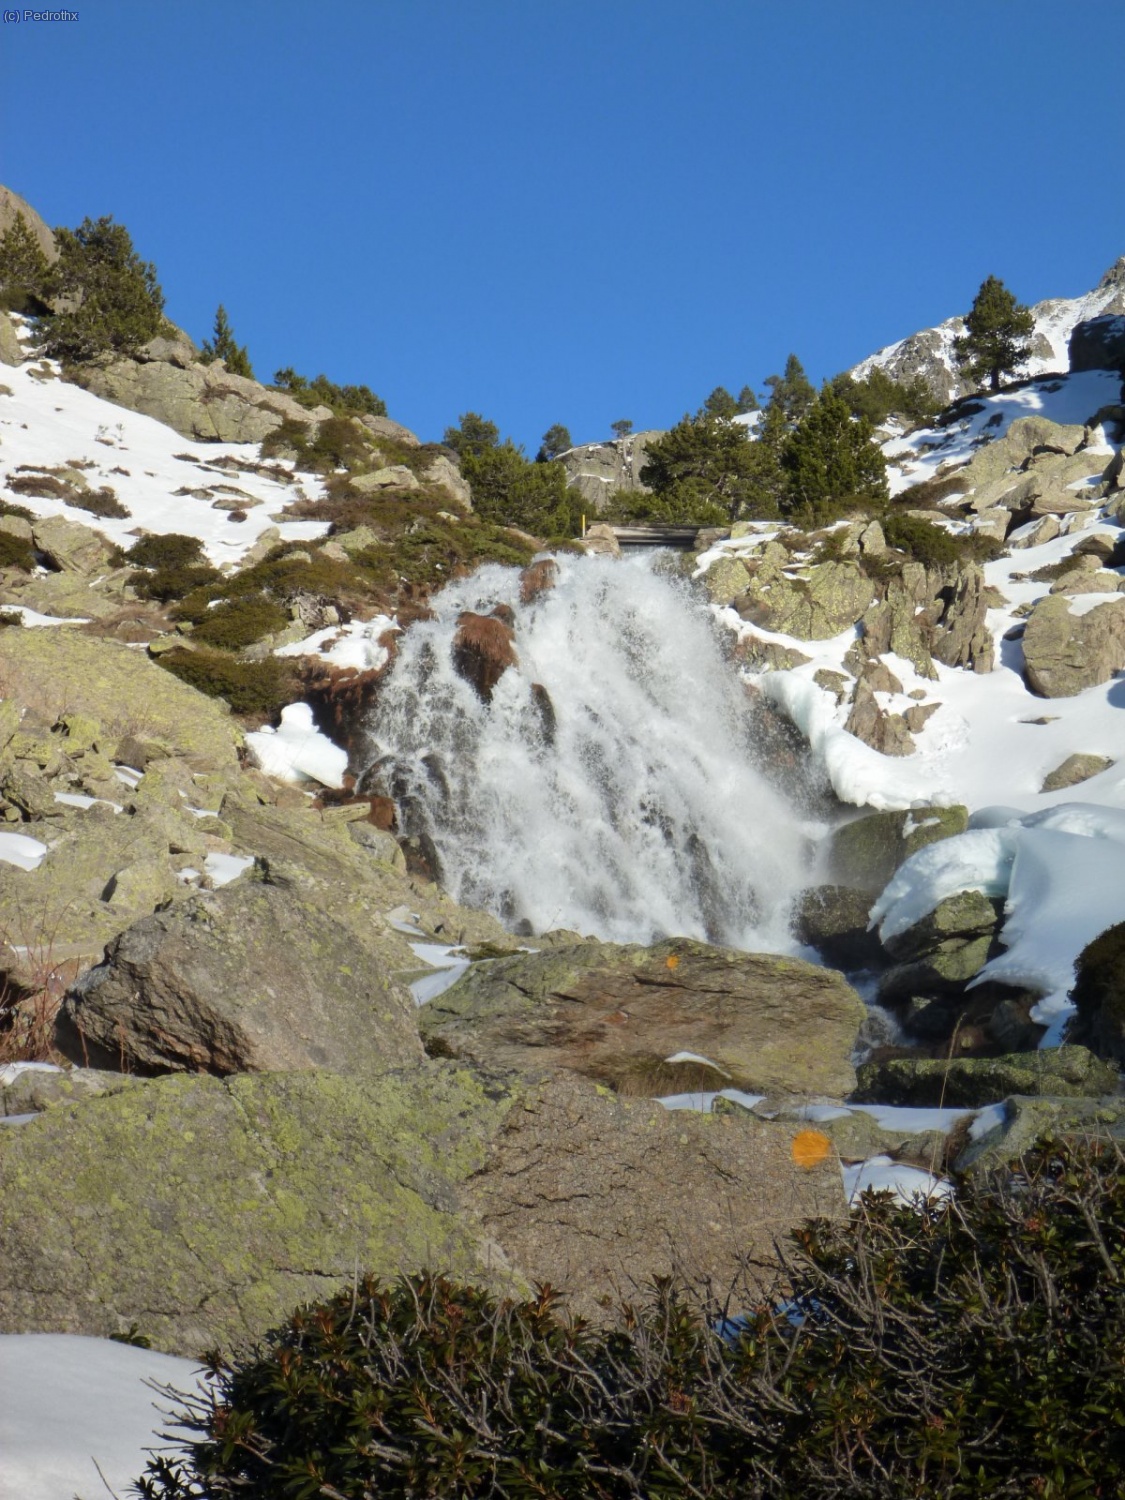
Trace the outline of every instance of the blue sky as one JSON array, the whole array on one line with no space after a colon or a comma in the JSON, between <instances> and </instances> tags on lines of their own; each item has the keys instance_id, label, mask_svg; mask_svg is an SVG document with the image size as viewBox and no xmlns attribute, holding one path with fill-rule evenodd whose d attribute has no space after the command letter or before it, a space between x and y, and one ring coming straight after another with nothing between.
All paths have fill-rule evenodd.
<instances>
[{"instance_id":1,"label":"blue sky","mask_svg":"<svg viewBox=\"0 0 1125 1500\"><path fill-rule=\"evenodd\" d=\"M481 411L533 451L547 425L564 421L578 442L607 436L613 419L667 427L718 384L756 387L795 350L818 381L913 330L967 309L982 278L996 273L1025 301L1084 292L1125 249L1125 121L1116 84L1125 47L1122 0L942 0L694 0L178 0L50 0L79 12L77 22L4 24L0 30L0 181L25 195L53 225L111 213L158 268L171 317L201 339L222 300L262 379L282 365L374 387L397 418L430 440L467 408Z\"/></svg>"}]
</instances>

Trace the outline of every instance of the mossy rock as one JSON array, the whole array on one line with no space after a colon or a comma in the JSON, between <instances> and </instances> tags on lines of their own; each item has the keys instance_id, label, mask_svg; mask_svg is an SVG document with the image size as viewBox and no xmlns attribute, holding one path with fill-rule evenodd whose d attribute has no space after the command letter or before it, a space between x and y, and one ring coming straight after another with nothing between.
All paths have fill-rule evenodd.
<instances>
[{"instance_id":1,"label":"mossy rock","mask_svg":"<svg viewBox=\"0 0 1125 1500\"><path fill-rule=\"evenodd\" d=\"M830 837L829 866L832 877L840 884L875 893L880 892L904 861L926 845L966 832L968 825L968 810L964 805L872 813L838 827Z\"/></svg>"},{"instance_id":2,"label":"mossy rock","mask_svg":"<svg viewBox=\"0 0 1125 1500\"><path fill-rule=\"evenodd\" d=\"M1076 982L1070 995L1077 1008L1077 1015L1073 1029L1075 1040L1083 1042L1103 1057L1125 1067L1125 923L1119 923L1103 932L1083 950L1076 964Z\"/></svg>"},{"instance_id":3,"label":"mossy rock","mask_svg":"<svg viewBox=\"0 0 1125 1500\"><path fill-rule=\"evenodd\" d=\"M945 1106L979 1108L1015 1094L1083 1098L1092 1098L1114 1093L1119 1082L1116 1070L1080 1045L988 1058L979 1057L950 1059L898 1058L861 1065L855 1101L922 1107Z\"/></svg>"}]
</instances>

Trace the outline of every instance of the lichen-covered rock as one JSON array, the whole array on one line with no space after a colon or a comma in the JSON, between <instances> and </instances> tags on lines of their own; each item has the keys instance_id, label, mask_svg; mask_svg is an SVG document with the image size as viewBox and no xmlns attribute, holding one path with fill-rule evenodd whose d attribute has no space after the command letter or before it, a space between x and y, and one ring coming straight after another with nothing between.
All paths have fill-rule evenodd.
<instances>
[{"instance_id":1,"label":"lichen-covered rock","mask_svg":"<svg viewBox=\"0 0 1125 1500\"><path fill-rule=\"evenodd\" d=\"M1117 1070L1081 1046L1068 1046L996 1057L958 1057L949 1059L897 1058L860 1065L855 1101L931 1108L941 1103L951 1107L979 1108L1014 1094L1090 1098L1113 1093L1117 1086Z\"/></svg>"},{"instance_id":2,"label":"lichen-covered rock","mask_svg":"<svg viewBox=\"0 0 1125 1500\"><path fill-rule=\"evenodd\" d=\"M795 906L792 922L794 934L798 940L815 948L829 965L842 969L859 969L877 966L883 962L883 949L876 932L868 930L872 901L869 893L838 885L822 885L803 891Z\"/></svg>"},{"instance_id":3,"label":"lichen-covered rock","mask_svg":"<svg viewBox=\"0 0 1125 1500\"><path fill-rule=\"evenodd\" d=\"M296 883L244 877L218 891L202 893L133 924L109 945L103 962L84 975L69 994L59 1018L59 1043L68 1056L133 1072L206 1071L221 1074L321 1068L367 1076L417 1062L422 1056L411 997L388 973L375 938L365 943L362 922L340 923L328 909L305 898Z\"/></svg>"},{"instance_id":4,"label":"lichen-covered rock","mask_svg":"<svg viewBox=\"0 0 1125 1500\"><path fill-rule=\"evenodd\" d=\"M833 877L838 883L871 892L881 891L899 866L911 855L929 844L964 832L968 826L968 809L962 806L871 813L838 827L831 836L828 864Z\"/></svg>"},{"instance_id":5,"label":"lichen-covered rock","mask_svg":"<svg viewBox=\"0 0 1125 1500\"><path fill-rule=\"evenodd\" d=\"M24 1126L0 1128L0 1330L111 1335L136 1327L161 1349L195 1356L209 1347L249 1344L301 1303L331 1294L352 1280L357 1267L388 1277L429 1264L468 1277L484 1270L484 1253L471 1221L460 1211L459 1187L485 1164L487 1142L511 1102L500 1086L485 1087L463 1070L436 1065L374 1080L310 1073L234 1077L182 1076L135 1084L112 1095L52 1108Z\"/></svg>"},{"instance_id":6,"label":"lichen-covered rock","mask_svg":"<svg viewBox=\"0 0 1125 1500\"><path fill-rule=\"evenodd\" d=\"M859 620L871 606L876 593L875 586L857 564L849 561L821 563L811 569L808 578L790 578L776 566L771 566L770 548L766 547L763 561L747 592L739 601L739 615L761 628L807 640L832 638Z\"/></svg>"},{"instance_id":7,"label":"lichen-covered rock","mask_svg":"<svg viewBox=\"0 0 1125 1500\"><path fill-rule=\"evenodd\" d=\"M1084 1098L1016 1095L1005 1098L994 1122L965 1143L951 1165L959 1172L991 1172L1004 1169L1046 1138L1071 1140L1083 1144L1099 1140L1125 1142L1125 1101L1118 1097Z\"/></svg>"},{"instance_id":8,"label":"lichen-covered rock","mask_svg":"<svg viewBox=\"0 0 1125 1500\"><path fill-rule=\"evenodd\" d=\"M711 602L720 605L729 605L746 593L750 585L750 577L744 564L738 557L722 556L714 561L703 576L703 586Z\"/></svg>"},{"instance_id":9,"label":"lichen-covered rock","mask_svg":"<svg viewBox=\"0 0 1125 1500\"><path fill-rule=\"evenodd\" d=\"M0 1117L22 1116L118 1091L140 1081L131 1075L111 1071L82 1068L59 1069L35 1067L16 1068L8 1081L4 1081L6 1071L0 1067Z\"/></svg>"},{"instance_id":10,"label":"lichen-covered rock","mask_svg":"<svg viewBox=\"0 0 1125 1500\"><path fill-rule=\"evenodd\" d=\"M1077 753L1069 756L1045 777L1040 790L1045 793L1067 788L1081 783L1099 774L1112 766L1115 762L1108 757L1095 754Z\"/></svg>"},{"instance_id":11,"label":"lichen-covered rock","mask_svg":"<svg viewBox=\"0 0 1125 1500\"><path fill-rule=\"evenodd\" d=\"M624 438L600 443L582 444L559 456L566 471L568 489L576 491L595 515L603 510L614 493L622 489L648 490L641 478L641 471L647 461L647 447L652 440L663 435L657 430L631 434Z\"/></svg>"},{"instance_id":12,"label":"lichen-covered rock","mask_svg":"<svg viewBox=\"0 0 1125 1500\"><path fill-rule=\"evenodd\" d=\"M1049 698L1074 696L1087 688L1107 681L1125 666L1125 598L1107 601L1081 613L1071 613L1071 600L1066 595L1049 595L1038 601L1028 619L1022 640L1026 679L1033 692Z\"/></svg>"},{"instance_id":13,"label":"lichen-covered rock","mask_svg":"<svg viewBox=\"0 0 1125 1500\"><path fill-rule=\"evenodd\" d=\"M866 680L860 680L855 685L850 712L844 726L846 731L881 753L890 756L905 756L914 754L916 747L905 719L901 714L884 710L875 697L875 692Z\"/></svg>"},{"instance_id":14,"label":"lichen-covered rock","mask_svg":"<svg viewBox=\"0 0 1125 1500\"><path fill-rule=\"evenodd\" d=\"M929 649L933 659L949 666L958 666L982 673L991 671L993 666L993 639L986 622L988 602L983 572L977 565L958 568L951 585L951 592L934 627Z\"/></svg>"},{"instance_id":15,"label":"lichen-covered rock","mask_svg":"<svg viewBox=\"0 0 1125 1500\"><path fill-rule=\"evenodd\" d=\"M24 359L25 353L10 317L6 311L0 310L0 364L17 367Z\"/></svg>"},{"instance_id":16,"label":"lichen-covered rock","mask_svg":"<svg viewBox=\"0 0 1125 1500\"><path fill-rule=\"evenodd\" d=\"M519 1070L566 1069L608 1084L623 1093L652 1095L732 1085L749 1090L795 1092L838 1097L851 1088L854 1076L850 1058L865 1012L861 1000L839 974L799 960L714 947L679 938L650 947L590 943L504 959L475 968L418 1013L428 1052Z\"/></svg>"}]
</instances>

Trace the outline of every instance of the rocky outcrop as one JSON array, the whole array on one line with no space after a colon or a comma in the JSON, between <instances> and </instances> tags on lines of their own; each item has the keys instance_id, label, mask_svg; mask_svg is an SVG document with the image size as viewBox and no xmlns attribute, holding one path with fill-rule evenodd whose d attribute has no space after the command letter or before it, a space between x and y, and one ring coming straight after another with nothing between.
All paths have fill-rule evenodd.
<instances>
[{"instance_id":1,"label":"rocky outcrop","mask_svg":"<svg viewBox=\"0 0 1125 1500\"><path fill-rule=\"evenodd\" d=\"M560 455L559 461L566 471L568 488L577 492L588 505L591 514L596 516L602 512L611 496L619 490L648 490L639 477L647 459L647 445L664 434L658 430L652 430L605 442L580 445Z\"/></svg>"},{"instance_id":2,"label":"rocky outcrop","mask_svg":"<svg viewBox=\"0 0 1125 1500\"><path fill-rule=\"evenodd\" d=\"M805 640L827 639L837 635L861 618L875 599L878 590L856 562L824 562L810 570L807 577L792 578L784 570L791 564L788 552L776 542L764 548L752 578L748 576L745 590L731 599L741 617L759 628Z\"/></svg>"},{"instance_id":3,"label":"rocky outcrop","mask_svg":"<svg viewBox=\"0 0 1125 1500\"><path fill-rule=\"evenodd\" d=\"M23 347L17 335L15 326L7 312L0 310L0 365L17 366L22 363L25 356Z\"/></svg>"},{"instance_id":4,"label":"rocky outcrop","mask_svg":"<svg viewBox=\"0 0 1125 1500\"><path fill-rule=\"evenodd\" d=\"M822 885L803 892L796 905L792 921L794 935L802 942L816 948L826 962L834 967L849 970L877 967L883 963L883 950L877 934L869 929L869 916L872 900L870 893L839 885Z\"/></svg>"},{"instance_id":5,"label":"rocky outcrop","mask_svg":"<svg viewBox=\"0 0 1125 1500\"><path fill-rule=\"evenodd\" d=\"M1071 334L1069 342L1070 369L1075 372L1090 370L1113 370L1125 373L1125 315L1120 313L1100 316L1077 324Z\"/></svg>"},{"instance_id":6,"label":"rocky outcrop","mask_svg":"<svg viewBox=\"0 0 1125 1500\"><path fill-rule=\"evenodd\" d=\"M1076 963L1076 980L1071 996L1078 1012L1071 1028L1074 1039L1094 1049L1099 1055L1125 1067L1125 922L1109 928L1084 949Z\"/></svg>"},{"instance_id":7,"label":"rocky outcrop","mask_svg":"<svg viewBox=\"0 0 1125 1500\"><path fill-rule=\"evenodd\" d=\"M879 1003L891 1008L918 999L940 998L962 993L965 983L976 976L994 952L999 916L997 906L978 891L962 891L943 899L933 911L905 932L885 942L886 951L896 964L880 978ZM951 1032L957 1020L953 1016L948 1028Z\"/></svg>"},{"instance_id":8,"label":"rocky outcrop","mask_svg":"<svg viewBox=\"0 0 1125 1500\"><path fill-rule=\"evenodd\" d=\"M844 726L846 731L883 754L890 756L904 756L912 754L916 748L906 720L901 714L885 711L877 701L874 690L862 680L856 683L852 699L851 710Z\"/></svg>"},{"instance_id":9,"label":"rocky outcrop","mask_svg":"<svg viewBox=\"0 0 1125 1500\"><path fill-rule=\"evenodd\" d=\"M1045 777L1040 790L1045 793L1063 789L1079 784L1103 772L1114 764L1114 760L1101 755L1077 753L1069 756Z\"/></svg>"},{"instance_id":10,"label":"rocky outcrop","mask_svg":"<svg viewBox=\"0 0 1125 1500\"><path fill-rule=\"evenodd\" d=\"M1117 1072L1082 1046L1069 1046L999 1057L939 1059L900 1058L863 1064L859 1071L859 1085L853 1098L858 1102L880 1102L915 1107L933 1107L943 1103L948 1107L979 1108L1012 1094L1066 1097L1095 1097L1116 1091Z\"/></svg>"},{"instance_id":11,"label":"rocky outcrop","mask_svg":"<svg viewBox=\"0 0 1125 1500\"><path fill-rule=\"evenodd\" d=\"M0 238L22 217L49 263L53 263L59 257L53 233L41 216L19 195L6 187L0 185Z\"/></svg>"},{"instance_id":12,"label":"rocky outcrop","mask_svg":"<svg viewBox=\"0 0 1125 1500\"><path fill-rule=\"evenodd\" d=\"M951 1165L959 1172L994 1172L1007 1170L1011 1163L1045 1139L1066 1140L1084 1147L1096 1141L1125 1142L1125 1104L1120 1095L1088 1098L1027 1095L1013 1095L1003 1100L987 1129L982 1122L957 1153Z\"/></svg>"},{"instance_id":13,"label":"rocky outcrop","mask_svg":"<svg viewBox=\"0 0 1125 1500\"><path fill-rule=\"evenodd\" d=\"M838 974L797 960L712 947L680 938L648 948L592 943L506 959L473 970L418 1014L428 1052L516 1070L565 1069L610 1085L620 1093L649 1095L732 1086L755 1091L782 1091L839 1097L853 1086L851 1054L864 1013L862 1002Z\"/></svg>"},{"instance_id":14,"label":"rocky outcrop","mask_svg":"<svg viewBox=\"0 0 1125 1500\"><path fill-rule=\"evenodd\" d=\"M1081 613L1072 613L1072 600L1058 593L1039 599L1028 618L1022 639L1026 682L1033 692L1049 698L1074 696L1087 688L1107 681L1125 667L1125 598L1107 601Z\"/></svg>"},{"instance_id":15,"label":"rocky outcrop","mask_svg":"<svg viewBox=\"0 0 1125 1500\"><path fill-rule=\"evenodd\" d=\"M68 1056L139 1072L202 1071L224 1074L321 1068L368 1077L421 1059L412 998L387 972L372 923L372 938L365 942L362 922L341 925L329 910L303 895L296 879L271 879L266 866L263 879L246 876L221 890L200 894L132 925L109 945L103 962L88 972L68 997L59 1021L59 1040Z\"/></svg>"},{"instance_id":16,"label":"rocky outcrop","mask_svg":"<svg viewBox=\"0 0 1125 1500\"><path fill-rule=\"evenodd\" d=\"M272 391L253 380L228 373L222 361L200 364L189 341L156 339L135 358L121 359L99 366L85 366L79 373L80 382L96 396L152 417L195 441L258 442L287 420L309 427L333 415L327 407L305 408L283 392Z\"/></svg>"}]
</instances>

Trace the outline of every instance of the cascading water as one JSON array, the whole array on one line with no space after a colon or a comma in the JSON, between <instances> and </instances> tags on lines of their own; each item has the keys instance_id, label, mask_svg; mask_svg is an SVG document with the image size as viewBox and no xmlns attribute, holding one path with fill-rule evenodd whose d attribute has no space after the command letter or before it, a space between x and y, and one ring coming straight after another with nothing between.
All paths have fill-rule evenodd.
<instances>
[{"instance_id":1,"label":"cascading water","mask_svg":"<svg viewBox=\"0 0 1125 1500\"><path fill-rule=\"evenodd\" d=\"M410 626L369 728L379 756L371 775L397 798L409 833L428 835L437 851L444 886L461 902L490 909L507 924L537 933L561 926L610 940L649 942L670 933L746 948L793 949L786 919L792 898L809 877L800 815L755 768L746 694L719 647L709 613L687 586L659 574L646 557L616 560L563 555L555 585L521 606L519 573L495 565L447 588L431 602L435 618ZM486 614L500 604L514 610L517 663L502 674L488 704L453 666L453 642L462 611Z\"/></svg>"}]
</instances>

